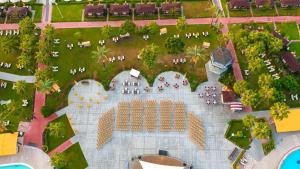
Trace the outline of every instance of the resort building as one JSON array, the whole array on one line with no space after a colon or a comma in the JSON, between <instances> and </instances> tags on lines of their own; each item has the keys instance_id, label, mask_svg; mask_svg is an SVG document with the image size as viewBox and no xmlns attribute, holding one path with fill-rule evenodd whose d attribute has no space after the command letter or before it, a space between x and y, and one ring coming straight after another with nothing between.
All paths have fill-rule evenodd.
<instances>
[{"instance_id":1,"label":"resort building","mask_svg":"<svg viewBox=\"0 0 300 169\"><path fill-rule=\"evenodd\" d=\"M138 158L134 159L132 159L132 169L173 169L187 169L192 167L190 166L183 161L166 155L146 155L144 156L139 156Z\"/></svg>"},{"instance_id":2,"label":"resort building","mask_svg":"<svg viewBox=\"0 0 300 169\"><path fill-rule=\"evenodd\" d=\"M282 60L286 65L287 63L288 68L292 73L299 72L300 72L300 64L294 55L290 52L283 52L281 56Z\"/></svg>"},{"instance_id":3,"label":"resort building","mask_svg":"<svg viewBox=\"0 0 300 169\"><path fill-rule=\"evenodd\" d=\"M156 11L156 7L154 3L150 3L144 4L138 3L140 4L136 4L135 11L136 14L139 15L153 15L155 14L157 10Z\"/></svg>"},{"instance_id":4,"label":"resort building","mask_svg":"<svg viewBox=\"0 0 300 169\"><path fill-rule=\"evenodd\" d=\"M300 5L300 1L298 0L280 0L281 7L285 8L290 7L299 7Z\"/></svg>"},{"instance_id":5,"label":"resort building","mask_svg":"<svg viewBox=\"0 0 300 169\"><path fill-rule=\"evenodd\" d=\"M162 13L166 15L179 14L181 11L181 3L162 3L161 5L161 9Z\"/></svg>"},{"instance_id":6,"label":"resort building","mask_svg":"<svg viewBox=\"0 0 300 169\"><path fill-rule=\"evenodd\" d=\"M10 18L21 19L26 17L29 13L29 11L28 7L9 7L7 11L7 17Z\"/></svg>"},{"instance_id":7,"label":"resort building","mask_svg":"<svg viewBox=\"0 0 300 169\"><path fill-rule=\"evenodd\" d=\"M246 0L230 0L229 3L229 8L232 9L249 9L250 7L250 5L248 1Z\"/></svg>"},{"instance_id":8,"label":"resort building","mask_svg":"<svg viewBox=\"0 0 300 169\"><path fill-rule=\"evenodd\" d=\"M285 118L282 120L278 120L274 119L275 124L276 128L276 130L278 133L285 132L289 132L300 131L300 122L299 124L300 118L300 110L299 108L297 109L291 109L289 110L290 112L287 118Z\"/></svg>"},{"instance_id":9,"label":"resort building","mask_svg":"<svg viewBox=\"0 0 300 169\"><path fill-rule=\"evenodd\" d=\"M231 54L229 50L230 49L228 49L224 47L218 47L212 52L210 58L212 59L209 62L209 67L210 71L215 73L219 75L220 75L226 71L227 71L229 66L231 66L233 61L232 58Z\"/></svg>"},{"instance_id":10,"label":"resort building","mask_svg":"<svg viewBox=\"0 0 300 169\"><path fill-rule=\"evenodd\" d=\"M114 16L128 16L130 13L130 9L129 4L111 4L110 6L109 13Z\"/></svg>"},{"instance_id":11,"label":"resort building","mask_svg":"<svg viewBox=\"0 0 300 169\"><path fill-rule=\"evenodd\" d=\"M100 5L88 5L85 7L84 14L85 17L99 17L104 16L105 12L105 10L104 5L98 4Z\"/></svg>"},{"instance_id":12,"label":"resort building","mask_svg":"<svg viewBox=\"0 0 300 169\"><path fill-rule=\"evenodd\" d=\"M13 155L17 154L18 150L17 142L18 136L18 132L13 132L15 133L6 133L0 134L0 157L3 156Z\"/></svg>"}]
</instances>

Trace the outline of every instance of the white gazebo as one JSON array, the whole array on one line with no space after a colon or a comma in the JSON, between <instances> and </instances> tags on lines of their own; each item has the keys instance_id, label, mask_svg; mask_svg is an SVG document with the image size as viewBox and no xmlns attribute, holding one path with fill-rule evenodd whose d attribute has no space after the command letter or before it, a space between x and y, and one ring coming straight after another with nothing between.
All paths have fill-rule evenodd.
<instances>
[{"instance_id":1,"label":"white gazebo","mask_svg":"<svg viewBox=\"0 0 300 169\"><path fill-rule=\"evenodd\" d=\"M30 0L20 0L25 3L31 2L30 1Z\"/></svg>"},{"instance_id":2,"label":"white gazebo","mask_svg":"<svg viewBox=\"0 0 300 169\"><path fill-rule=\"evenodd\" d=\"M8 2L8 0L0 0L0 3L4 3Z\"/></svg>"},{"instance_id":3,"label":"white gazebo","mask_svg":"<svg viewBox=\"0 0 300 169\"><path fill-rule=\"evenodd\" d=\"M10 0L10 2L15 3L19 2L21 0Z\"/></svg>"},{"instance_id":4,"label":"white gazebo","mask_svg":"<svg viewBox=\"0 0 300 169\"><path fill-rule=\"evenodd\" d=\"M139 71L135 69L131 69L130 71L130 75L136 78L138 78L140 74L140 71Z\"/></svg>"},{"instance_id":5,"label":"white gazebo","mask_svg":"<svg viewBox=\"0 0 300 169\"><path fill-rule=\"evenodd\" d=\"M139 161L142 167L142 169L185 169L185 167L181 166L174 166L162 165L153 163L147 162L141 160Z\"/></svg>"}]
</instances>

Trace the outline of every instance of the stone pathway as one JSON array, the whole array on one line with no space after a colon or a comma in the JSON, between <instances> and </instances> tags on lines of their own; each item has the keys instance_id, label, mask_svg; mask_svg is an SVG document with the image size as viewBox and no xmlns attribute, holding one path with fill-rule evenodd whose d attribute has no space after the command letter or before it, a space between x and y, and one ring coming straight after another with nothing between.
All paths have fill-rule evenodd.
<instances>
[{"instance_id":1,"label":"stone pathway","mask_svg":"<svg viewBox=\"0 0 300 169\"><path fill-rule=\"evenodd\" d=\"M27 83L34 83L35 81L35 77L33 76L25 76L17 75L9 73L4 72L0 72L0 79L4 80L9 81L15 82L23 80L24 81Z\"/></svg>"},{"instance_id":2,"label":"stone pathway","mask_svg":"<svg viewBox=\"0 0 300 169\"><path fill-rule=\"evenodd\" d=\"M51 158L54 154L58 153L61 153L65 151L67 149L73 145L72 141L71 140L71 139L68 140L64 142L64 143L60 145L50 152L48 154Z\"/></svg>"}]
</instances>

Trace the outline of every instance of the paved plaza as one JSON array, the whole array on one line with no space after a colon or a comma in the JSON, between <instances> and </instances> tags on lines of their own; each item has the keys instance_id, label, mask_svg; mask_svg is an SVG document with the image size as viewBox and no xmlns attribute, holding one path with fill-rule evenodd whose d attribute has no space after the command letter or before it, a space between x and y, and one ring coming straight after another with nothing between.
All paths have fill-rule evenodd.
<instances>
[{"instance_id":1,"label":"paved plaza","mask_svg":"<svg viewBox=\"0 0 300 169\"><path fill-rule=\"evenodd\" d=\"M170 156L182 159L188 163L192 164L194 169L221 169L230 168L230 163L227 157L235 146L224 138L224 134L227 127L227 122L231 113L228 107L220 104L220 98L221 84L218 83L214 74L208 74L208 81L200 85L195 92L191 92L189 85L185 86L181 83L184 79L184 75L180 75L179 79L175 78L176 72L166 72L159 75L148 93L143 89L150 86L143 77L138 80L130 76L129 71L124 71L115 77L115 90L106 92L101 84L92 80L87 80L83 83L80 82L72 88L69 94L69 106L57 112L58 116L66 113L70 118L72 124L77 134L72 138L72 142L79 142L89 164L89 169L126 169L132 157L145 154L157 154L159 149L167 150ZM205 130L205 150L199 150L189 139L187 130L181 133L177 132L161 132L158 130L152 133L144 132L129 132L114 131L112 140L99 150L96 149L98 120L101 115L113 107L116 113L118 103L121 101L129 101L134 99L149 100L161 100L166 99L174 101L182 101L185 103L187 112L192 112L198 116L202 120ZM198 97L198 93L203 92L205 86L215 86L217 89L217 97L218 104L214 105L207 105L205 99ZM137 88L142 92L139 94L122 94L121 90L124 88L122 84L125 80L132 82L139 82L139 86L130 88ZM157 79L161 76L165 78L164 82L170 83L170 87L164 87L164 91L158 91L157 87L164 84ZM173 87L176 82L180 87L177 89Z\"/></svg>"}]
</instances>

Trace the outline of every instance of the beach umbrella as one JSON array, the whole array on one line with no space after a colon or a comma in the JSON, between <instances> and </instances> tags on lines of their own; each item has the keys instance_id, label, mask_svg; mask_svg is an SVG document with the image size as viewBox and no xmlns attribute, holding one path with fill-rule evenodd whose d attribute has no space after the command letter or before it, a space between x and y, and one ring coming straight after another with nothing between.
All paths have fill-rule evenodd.
<instances>
[{"instance_id":1,"label":"beach umbrella","mask_svg":"<svg viewBox=\"0 0 300 169\"><path fill-rule=\"evenodd\" d=\"M10 2L15 3L21 1L19 0L10 0Z\"/></svg>"},{"instance_id":2,"label":"beach umbrella","mask_svg":"<svg viewBox=\"0 0 300 169\"><path fill-rule=\"evenodd\" d=\"M8 0L0 0L0 3L4 3L8 2Z\"/></svg>"}]
</instances>

